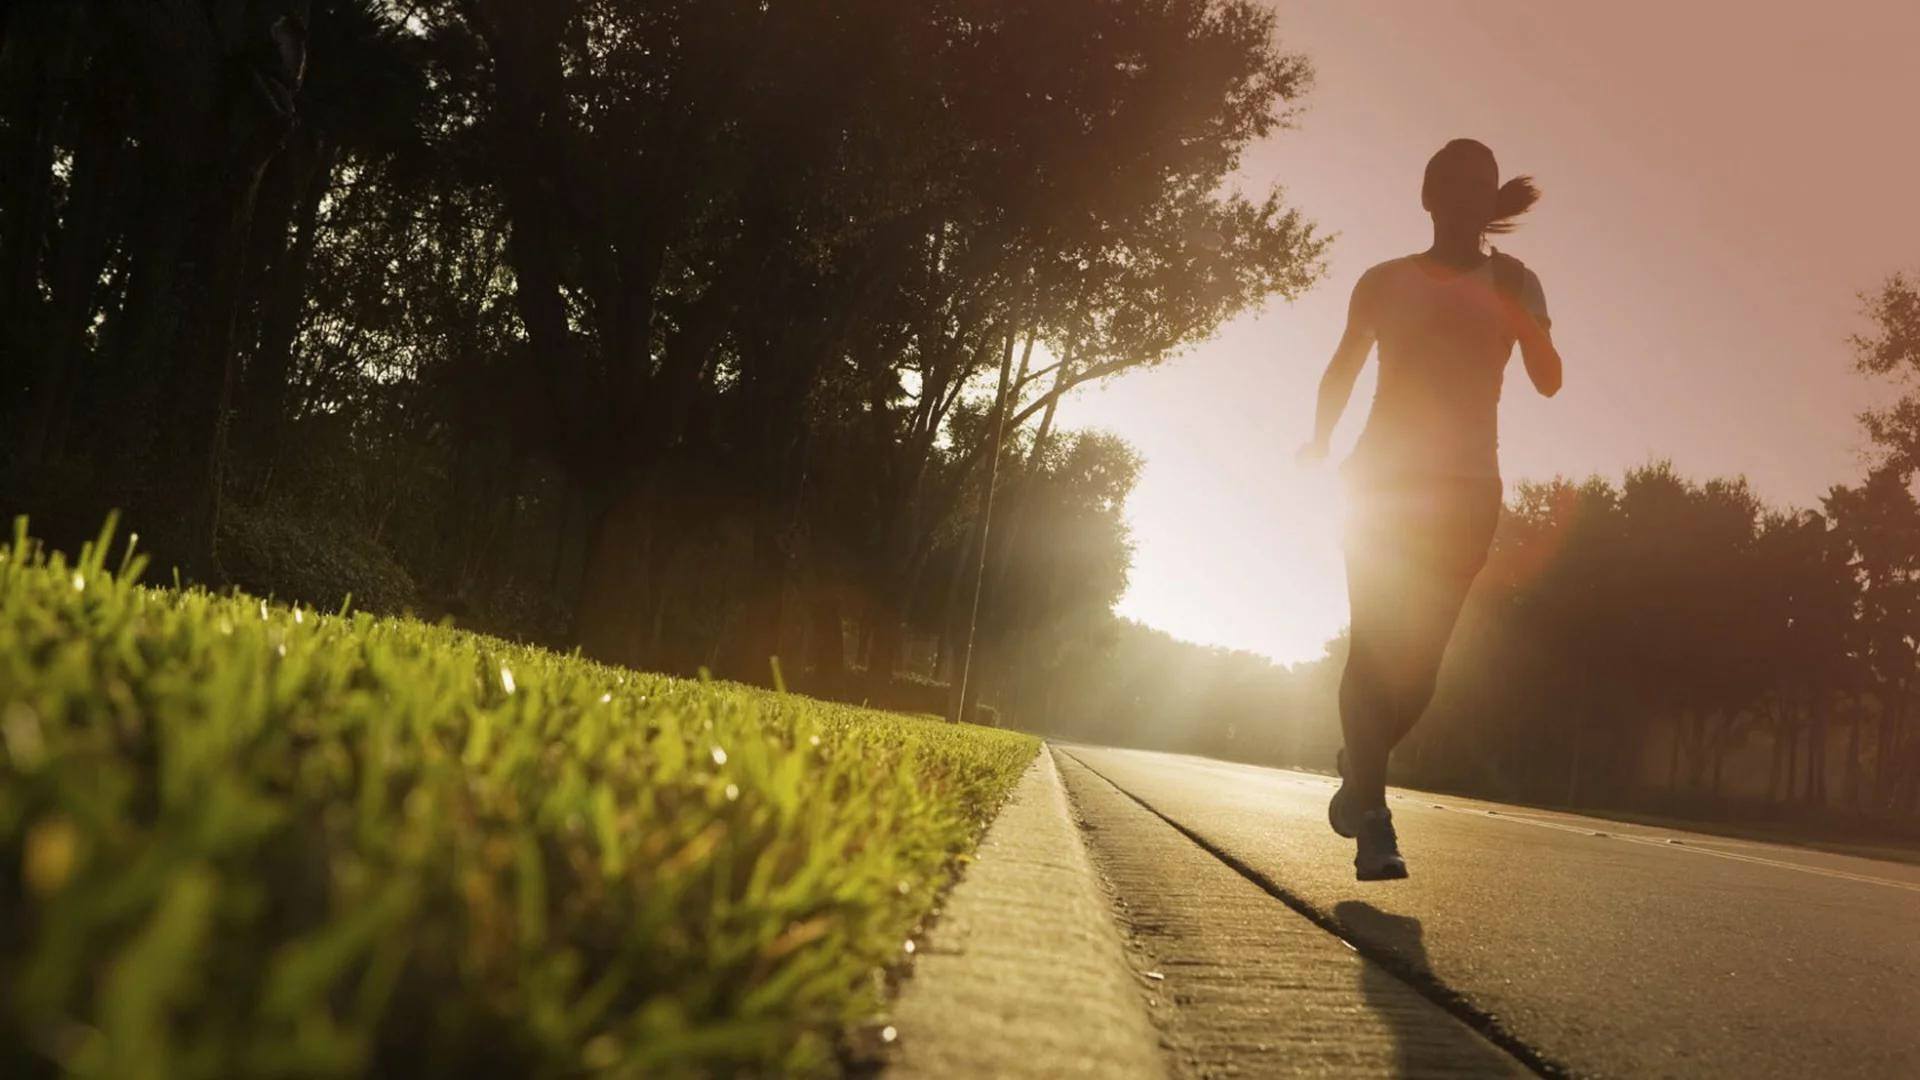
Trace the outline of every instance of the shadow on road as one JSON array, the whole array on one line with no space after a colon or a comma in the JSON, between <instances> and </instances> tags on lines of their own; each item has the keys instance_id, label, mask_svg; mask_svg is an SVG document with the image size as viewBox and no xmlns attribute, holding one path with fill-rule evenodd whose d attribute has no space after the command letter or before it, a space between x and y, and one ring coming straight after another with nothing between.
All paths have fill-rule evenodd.
<instances>
[{"instance_id":1,"label":"shadow on road","mask_svg":"<svg viewBox=\"0 0 1920 1080\"><path fill-rule=\"evenodd\" d=\"M1367 1002L1392 1032L1397 1058L1396 1077L1459 1076L1463 1071L1455 1040L1445 1037L1431 1007L1419 996L1410 992L1405 981L1370 959L1360 966L1360 988ZM1424 977L1432 976L1419 919L1385 912L1364 901L1350 900L1338 903L1333 911L1349 940L1364 944L1371 952L1391 954L1399 967Z\"/></svg>"}]
</instances>

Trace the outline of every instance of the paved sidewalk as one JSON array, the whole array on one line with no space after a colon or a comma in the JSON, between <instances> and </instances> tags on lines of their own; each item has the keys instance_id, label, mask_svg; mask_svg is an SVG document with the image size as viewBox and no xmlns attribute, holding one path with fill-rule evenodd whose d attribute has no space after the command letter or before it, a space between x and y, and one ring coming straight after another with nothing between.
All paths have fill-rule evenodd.
<instances>
[{"instance_id":1,"label":"paved sidewalk","mask_svg":"<svg viewBox=\"0 0 1920 1080\"><path fill-rule=\"evenodd\" d=\"M1246 878L1063 751L1059 762L1077 811L1086 823L1095 865L1105 876L1119 905L1135 961L1157 976L1154 1015L1167 1032L1178 1071L1191 1076L1483 1077L1532 1075L1519 1063L1463 1023ZM1301 828L1318 823L1276 819L1275 828Z\"/></svg>"},{"instance_id":2,"label":"paved sidewalk","mask_svg":"<svg viewBox=\"0 0 1920 1080\"><path fill-rule=\"evenodd\" d=\"M898 1041L886 1068L891 1077L1006 1078L1100 1077L1126 1080L1166 1075L1166 1059L1147 1011L1142 985L1128 964L1105 897L1073 820L1051 748L1044 748L994 823L936 925L926 939L892 1013Z\"/></svg>"}]
</instances>

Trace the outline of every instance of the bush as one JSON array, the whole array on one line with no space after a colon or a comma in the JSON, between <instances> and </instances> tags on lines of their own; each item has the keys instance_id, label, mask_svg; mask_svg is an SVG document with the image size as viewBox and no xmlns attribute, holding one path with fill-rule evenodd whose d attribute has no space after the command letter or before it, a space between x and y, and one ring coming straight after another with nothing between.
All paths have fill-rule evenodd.
<instances>
[{"instance_id":1,"label":"bush","mask_svg":"<svg viewBox=\"0 0 1920 1080\"><path fill-rule=\"evenodd\" d=\"M233 584L252 594L337 612L350 596L355 609L393 615L418 609L421 597L413 579L384 547L330 520L303 515L283 507L253 508L230 504L222 514L220 544L221 566Z\"/></svg>"},{"instance_id":2,"label":"bush","mask_svg":"<svg viewBox=\"0 0 1920 1080\"><path fill-rule=\"evenodd\" d=\"M864 671L848 670L837 678L825 679L812 672L807 673L807 692L823 698L900 713L944 719L950 715L951 685L908 673L896 673L890 678L882 678ZM972 723L982 727L1000 727L1000 715L997 708L976 701Z\"/></svg>"}]
</instances>

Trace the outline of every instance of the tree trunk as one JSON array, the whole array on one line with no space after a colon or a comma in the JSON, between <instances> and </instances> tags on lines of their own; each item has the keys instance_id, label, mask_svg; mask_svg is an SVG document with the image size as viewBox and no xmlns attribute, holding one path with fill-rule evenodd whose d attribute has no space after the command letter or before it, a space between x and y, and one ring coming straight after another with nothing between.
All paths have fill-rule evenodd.
<instances>
[{"instance_id":1,"label":"tree trunk","mask_svg":"<svg viewBox=\"0 0 1920 1080\"><path fill-rule=\"evenodd\" d=\"M120 132L102 122L86 124L74 155L71 185L52 276L53 305L39 370L32 387L28 414L22 427L18 461L24 470L63 456L91 322L117 219L113 209L126 154Z\"/></svg>"},{"instance_id":2,"label":"tree trunk","mask_svg":"<svg viewBox=\"0 0 1920 1080\"><path fill-rule=\"evenodd\" d=\"M1569 808L1578 807L1581 793L1581 773L1583 762L1583 749L1585 724L1576 724L1573 734L1566 803Z\"/></svg>"},{"instance_id":3,"label":"tree trunk","mask_svg":"<svg viewBox=\"0 0 1920 1080\"><path fill-rule=\"evenodd\" d=\"M1675 714L1672 726L1669 750L1669 791L1676 794L1680 788L1680 774L1683 736L1684 714Z\"/></svg>"},{"instance_id":4,"label":"tree trunk","mask_svg":"<svg viewBox=\"0 0 1920 1080\"><path fill-rule=\"evenodd\" d=\"M992 439L976 539L979 559L973 569L972 593L966 627L956 707L950 718L957 723L973 721L980 687L974 663L981 606L987 580L989 548L992 540L991 527L999 470L1005 435L1012 361L1017 338L1009 333L1001 360ZM1027 350L1030 357L1034 339L1029 335Z\"/></svg>"},{"instance_id":5,"label":"tree trunk","mask_svg":"<svg viewBox=\"0 0 1920 1080\"><path fill-rule=\"evenodd\" d=\"M6 103L12 120L0 141L0 218L7 228L0 237L0 353L9 367L23 362L42 346L38 333L41 323L40 277L48 232L51 226L54 137L59 100L52 84L54 61L65 37L49 25L38 36L46 38L3 55L9 69L18 61L20 69L1 72L11 84L21 87L20 97ZM0 406L11 404L0 398Z\"/></svg>"},{"instance_id":6,"label":"tree trunk","mask_svg":"<svg viewBox=\"0 0 1920 1080\"><path fill-rule=\"evenodd\" d=\"M1688 785L1691 790L1698 791L1705 786L1708 773L1708 732L1711 715L1701 710L1690 710L1686 713L1685 728L1686 734L1685 751Z\"/></svg>"},{"instance_id":7,"label":"tree trunk","mask_svg":"<svg viewBox=\"0 0 1920 1080\"><path fill-rule=\"evenodd\" d=\"M500 193L509 227L505 252L513 272L515 306L531 349L526 366L545 400L522 405L539 409L556 458L582 487L617 491L618 463L610 461L597 435L600 425L583 423L583 410L606 405L605 387L588 385L563 291L571 252L580 237L566 201L570 188L561 36L569 5L557 1L530 5L516 0L467 0L460 5L467 22L488 47L493 63L493 103L507 136L498 140Z\"/></svg>"},{"instance_id":8,"label":"tree trunk","mask_svg":"<svg viewBox=\"0 0 1920 1080\"><path fill-rule=\"evenodd\" d=\"M1826 766L1826 748L1829 728L1827 703L1817 696L1808 714L1809 742L1807 767L1808 771L1805 797L1808 802L1819 807L1825 807L1827 803Z\"/></svg>"},{"instance_id":9,"label":"tree trunk","mask_svg":"<svg viewBox=\"0 0 1920 1080\"><path fill-rule=\"evenodd\" d=\"M1875 763L1872 802L1876 808L1884 807L1889 796L1893 774L1894 757L1893 753L1897 730L1903 725L1910 704L1906 686L1902 684L1897 686L1894 696L1894 708L1881 710L1875 752Z\"/></svg>"},{"instance_id":10,"label":"tree trunk","mask_svg":"<svg viewBox=\"0 0 1920 1080\"><path fill-rule=\"evenodd\" d=\"M772 677L772 666L782 654L782 633L786 620L786 597L788 581L788 559L781 535L782 516L775 507L766 507L756 515L747 592L731 645L725 652L726 675L739 681L767 685Z\"/></svg>"},{"instance_id":11,"label":"tree trunk","mask_svg":"<svg viewBox=\"0 0 1920 1080\"><path fill-rule=\"evenodd\" d=\"M1861 731L1866 721L1863 703L1857 698L1853 701L1851 722L1849 728L1847 758L1846 801L1849 806L1858 809L1861 797L1861 774L1863 766L1861 759Z\"/></svg>"},{"instance_id":12,"label":"tree trunk","mask_svg":"<svg viewBox=\"0 0 1920 1080\"><path fill-rule=\"evenodd\" d=\"M157 477L146 493L152 522L171 535L176 555L190 576L218 580L217 542L227 423L236 373L233 333L245 244L262 172L286 137L291 117L268 87L292 94L304 69L304 43L238 37L255 31L238 13L239 0L222 0L217 18L203 6L176 0L164 4L114 6L134 48L137 92L144 106L138 127L152 216L159 219L136 250L138 280L126 311L128 356L161 384L157 402L138 391L133 404L158 408L128 419L158 425L149 439L136 434L127 449L150 452ZM262 67L264 53L280 67Z\"/></svg>"},{"instance_id":13,"label":"tree trunk","mask_svg":"<svg viewBox=\"0 0 1920 1080\"><path fill-rule=\"evenodd\" d=\"M289 420L288 395L295 342L303 322L320 206L331 186L337 151L330 142L310 134L294 139L276 161L276 211L261 227L271 233L256 247L266 260L251 360L246 369L239 415L242 428L242 444L259 461L271 463L277 458L281 438Z\"/></svg>"},{"instance_id":14,"label":"tree trunk","mask_svg":"<svg viewBox=\"0 0 1920 1080\"><path fill-rule=\"evenodd\" d=\"M173 347L173 377L162 400L166 425L160 434L158 460L171 478L161 488L170 506L186 506L183 557L203 580L218 581L217 538L225 467L226 433L237 368L233 340L233 324L239 289L240 245L245 236L259 169L247 162L234 162L232 172L202 178L212 189L194 218L169 300Z\"/></svg>"},{"instance_id":15,"label":"tree trunk","mask_svg":"<svg viewBox=\"0 0 1920 1080\"><path fill-rule=\"evenodd\" d=\"M844 687L846 679L846 647L841 593L835 587L817 588L808 608L811 621L810 648L810 665L816 685L830 696L839 693Z\"/></svg>"},{"instance_id":16,"label":"tree trunk","mask_svg":"<svg viewBox=\"0 0 1920 1080\"><path fill-rule=\"evenodd\" d=\"M965 633L964 612L965 588L968 581L968 567L978 562L979 531L977 527L966 531L964 545L957 551L949 573L938 629L938 646L937 679L949 685L948 718L954 716L959 708L958 693L958 659L961 641Z\"/></svg>"},{"instance_id":17,"label":"tree trunk","mask_svg":"<svg viewBox=\"0 0 1920 1080\"><path fill-rule=\"evenodd\" d=\"M1780 709L1775 706L1772 710L1772 757L1766 766L1766 801L1793 801L1793 771L1799 768L1799 738Z\"/></svg>"},{"instance_id":18,"label":"tree trunk","mask_svg":"<svg viewBox=\"0 0 1920 1080\"><path fill-rule=\"evenodd\" d=\"M1907 814L1920 813L1920 745L1907 750L1907 766L1901 778L1901 786L1907 790Z\"/></svg>"},{"instance_id":19,"label":"tree trunk","mask_svg":"<svg viewBox=\"0 0 1920 1080\"><path fill-rule=\"evenodd\" d=\"M634 667L646 666L650 660L646 616L654 607L649 601L650 571L654 545L658 538L652 525L656 510L653 485L643 483L614 500L588 492L583 499L587 519L585 560L575 597L571 638L584 654L604 663Z\"/></svg>"},{"instance_id":20,"label":"tree trunk","mask_svg":"<svg viewBox=\"0 0 1920 1080\"><path fill-rule=\"evenodd\" d=\"M1711 790L1716 799L1722 795L1722 782L1724 765L1730 741L1733 717L1722 711L1716 733L1711 740Z\"/></svg>"},{"instance_id":21,"label":"tree trunk","mask_svg":"<svg viewBox=\"0 0 1920 1080\"><path fill-rule=\"evenodd\" d=\"M879 614L871 630L872 643L867 670L869 680L883 684L891 681L898 671L903 652L906 622L904 614L896 604L883 601L875 606Z\"/></svg>"}]
</instances>

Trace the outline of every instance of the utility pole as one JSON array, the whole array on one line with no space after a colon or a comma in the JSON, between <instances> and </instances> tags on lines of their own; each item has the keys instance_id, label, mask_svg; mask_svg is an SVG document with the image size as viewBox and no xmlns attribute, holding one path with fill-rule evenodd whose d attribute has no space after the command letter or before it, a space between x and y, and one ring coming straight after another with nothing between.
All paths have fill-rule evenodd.
<instances>
[{"instance_id":1,"label":"utility pole","mask_svg":"<svg viewBox=\"0 0 1920 1080\"><path fill-rule=\"evenodd\" d=\"M977 554L975 582L958 684L953 699L951 721L958 723L968 719L976 692L971 682L980 607L984 582L997 476L1004 440L1012 359L1017 339L1017 332L1009 327L1000 367L994 422L980 525L977 534Z\"/></svg>"}]
</instances>

